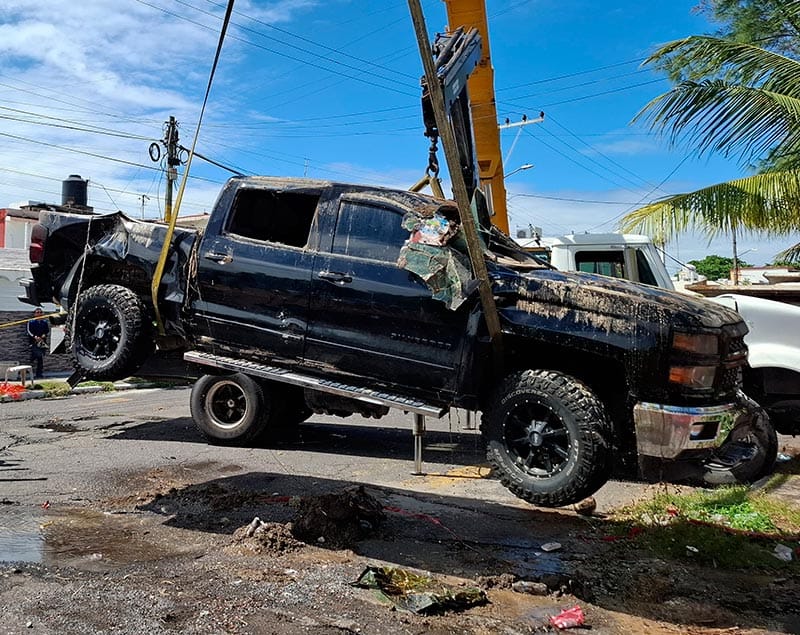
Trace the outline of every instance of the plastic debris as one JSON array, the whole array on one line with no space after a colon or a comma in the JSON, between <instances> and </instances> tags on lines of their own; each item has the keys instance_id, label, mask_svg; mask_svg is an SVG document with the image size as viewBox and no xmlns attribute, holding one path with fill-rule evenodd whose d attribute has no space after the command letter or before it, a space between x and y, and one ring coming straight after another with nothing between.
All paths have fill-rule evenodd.
<instances>
[{"instance_id":1,"label":"plastic debris","mask_svg":"<svg viewBox=\"0 0 800 635\"><path fill-rule=\"evenodd\" d=\"M686 548L687 552L693 553L695 554L699 553L699 549L695 547L690 545L686 545Z\"/></svg>"},{"instance_id":2,"label":"plastic debris","mask_svg":"<svg viewBox=\"0 0 800 635\"><path fill-rule=\"evenodd\" d=\"M41 508L46 510L50 508L50 504L49 500L48 500L41 504Z\"/></svg>"},{"instance_id":3,"label":"plastic debris","mask_svg":"<svg viewBox=\"0 0 800 635\"><path fill-rule=\"evenodd\" d=\"M427 614L449 610L459 610L482 604L488 601L485 592L477 587L453 587L426 576L395 567L367 567L352 585L357 587L375 589L379 591L383 597L398 607L418 614Z\"/></svg>"},{"instance_id":4,"label":"plastic debris","mask_svg":"<svg viewBox=\"0 0 800 635\"><path fill-rule=\"evenodd\" d=\"M776 457L776 461L780 463L781 462L787 462L792 460L791 456L784 453L779 452Z\"/></svg>"},{"instance_id":5,"label":"plastic debris","mask_svg":"<svg viewBox=\"0 0 800 635\"><path fill-rule=\"evenodd\" d=\"M545 552L551 552L559 550L563 547L559 542L549 542L541 545L541 550Z\"/></svg>"},{"instance_id":6,"label":"plastic debris","mask_svg":"<svg viewBox=\"0 0 800 635\"><path fill-rule=\"evenodd\" d=\"M585 616L580 606L577 605L570 609L564 609L558 615L549 617L550 624L559 629L567 629L582 626L585 624Z\"/></svg>"},{"instance_id":7,"label":"plastic debris","mask_svg":"<svg viewBox=\"0 0 800 635\"><path fill-rule=\"evenodd\" d=\"M781 544L777 544L774 549L773 554L775 557L784 562L791 562L793 558L793 550L789 547L785 545Z\"/></svg>"}]
</instances>

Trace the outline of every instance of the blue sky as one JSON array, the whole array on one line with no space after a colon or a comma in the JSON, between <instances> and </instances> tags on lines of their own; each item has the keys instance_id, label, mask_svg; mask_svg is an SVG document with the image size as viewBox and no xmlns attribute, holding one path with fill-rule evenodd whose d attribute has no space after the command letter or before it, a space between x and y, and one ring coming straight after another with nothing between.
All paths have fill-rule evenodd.
<instances>
[{"instance_id":1,"label":"blue sky","mask_svg":"<svg viewBox=\"0 0 800 635\"><path fill-rule=\"evenodd\" d=\"M148 158L148 144L162 137L162 125L171 114L180 122L181 144L191 146L224 11L223 0L85 0L81 2L4 0L0 39L0 208L29 200L59 202L61 180L73 172L90 179L89 202L99 211L123 210L132 215L156 216L163 204L164 182L160 166ZM697 0L599 2L534 0L487 0L499 120L546 114L544 122L501 132L507 173L528 162L536 168L514 173L507 181L511 227L537 225L549 235L571 231L612 231L622 214L652 199L744 175L744 170L734 162L717 157L697 158L630 121L643 105L670 86L662 76L639 66L657 44L714 28L693 10ZM407 187L424 175L429 142L423 137L419 101L421 64L406 1L318 0L238 1L220 61L197 147L203 155L249 174L302 176ZM198 160L193 164L181 214L209 211L228 172ZM730 241L686 236L668 246L673 256L685 261L713 253L730 256ZM795 239L771 241L740 236L739 249L749 263L762 264ZM439 0L422 2L431 36L447 23L444 4Z\"/></svg>"}]
</instances>

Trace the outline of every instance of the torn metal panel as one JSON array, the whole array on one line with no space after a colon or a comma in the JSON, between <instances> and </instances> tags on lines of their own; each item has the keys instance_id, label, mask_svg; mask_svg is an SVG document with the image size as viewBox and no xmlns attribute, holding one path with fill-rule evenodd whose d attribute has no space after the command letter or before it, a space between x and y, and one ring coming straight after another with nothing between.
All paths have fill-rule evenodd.
<instances>
[{"instance_id":1,"label":"torn metal panel","mask_svg":"<svg viewBox=\"0 0 800 635\"><path fill-rule=\"evenodd\" d=\"M448 206L428 205L407 213L402 222L402 227L411 233L409 239L401 250L397 263L399 267L416 275L431 289L433 298L442 302L453 311L462 305L474 287L469 261L465 253L453 247L461 230L454 217L456 209Z\"/></svg>"},{"instance_id":2,"label":"torn metal panel","mask_svg":"<svg viewBox=\"0 0 800 635\"><path fill-rule=\"evenodd\" d=\"M469 294L472 277L470 273L468 260L456 250L446 247L440 247L428 244L409 242L401 250L398 262L398 266L420 277L433 293L432 297L445 303L448 309L455 310L465 301Z\"/></svg>"}]
</instances>

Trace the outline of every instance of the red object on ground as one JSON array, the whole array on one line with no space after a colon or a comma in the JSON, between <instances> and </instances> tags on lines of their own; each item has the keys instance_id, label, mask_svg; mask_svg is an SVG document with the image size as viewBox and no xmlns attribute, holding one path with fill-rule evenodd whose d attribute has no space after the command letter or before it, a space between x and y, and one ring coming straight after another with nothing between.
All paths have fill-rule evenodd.
<instances>
[{"instance_id":1,"label":"red object on ground","mask_svg":"<svg viewBox=\"0 0 800 635\"><path fill-rule=\"evenodd\" d=\"M550 623L555 627L559 629L565 629L572 628L584 625L585 621L585 616L580 606L576 606L570 609L565 609L556 616L550 616L549 619Z\"/></svg>"},{"instance_id":2,"label":"red object on ground","mask_svg":"<svg viewBox=\"0 0 800 635\"><path fill-rule=\"evenodd\" d=\"M25 392L25 388L22 386L17 384L13 384L6 382L2 382L4 383L0 383L0 396L8 395L14 399L20 399L21 394Z\"/></svg>"}]
</instances>

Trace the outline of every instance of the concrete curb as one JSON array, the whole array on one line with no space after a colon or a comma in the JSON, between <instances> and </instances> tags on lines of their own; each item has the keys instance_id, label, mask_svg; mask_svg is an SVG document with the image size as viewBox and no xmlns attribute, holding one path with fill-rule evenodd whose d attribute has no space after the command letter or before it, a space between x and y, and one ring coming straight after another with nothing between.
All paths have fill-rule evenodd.
<instances>
[{"instance_id":1,"label":"concrete curb","mask_svg":"<svg viewBox=\"0 0 800 635\"><path fill-rule=\"evenodd\" d=\"M56 399L72 395L97 393L100 392L112 392L128 390L159 387L159 384L151 383L142 383L114 382L111 391L103 386L77 386L64 395L54 395L42 390L27 390L15 396L5 395L0 395L0 403L24 401L28 400L49 398Z\"/></svg>"}]
</instances>

